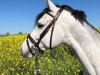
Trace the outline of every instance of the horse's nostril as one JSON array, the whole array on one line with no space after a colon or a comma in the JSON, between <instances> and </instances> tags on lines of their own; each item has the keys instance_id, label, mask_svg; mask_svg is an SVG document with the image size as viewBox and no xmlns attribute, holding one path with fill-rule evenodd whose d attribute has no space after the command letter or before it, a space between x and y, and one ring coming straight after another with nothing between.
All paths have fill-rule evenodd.
<instances>
[{"instance_id":1,"label":"horse's nostril","mask_svg":"<svg viewBox=\"0 0 100 75\"><path fill-rule=\"evenodd\" d=\"M23 53L22 48L21 51L21 55L25 58L27 58L27 54Z\"/></svg>"},{"instance_id":2,"label":"horse's nostril","mask_svg":"<svg viewBox=\"0 0 100 75\"><path fill-rule=\"evenodd\" d=\"M21 54L24 58L28 58L26 57L28 56L22 53Z\"/></svg>"},{"instance_id":3,"label":"horse's nostril","mask_svg":"<svg viewBox=\"0 0 100 75\"><path fill-rule=\"evenodd\" d=\"M27 57L23 54L22 47L21 49L21 54L23 57Z\"/></svg>"}]
</instances>

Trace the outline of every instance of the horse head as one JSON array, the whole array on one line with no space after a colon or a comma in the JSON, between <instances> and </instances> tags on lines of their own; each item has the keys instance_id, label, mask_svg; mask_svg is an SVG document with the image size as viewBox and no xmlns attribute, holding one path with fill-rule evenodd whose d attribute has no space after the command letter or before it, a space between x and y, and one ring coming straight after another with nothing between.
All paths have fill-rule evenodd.
<instances>
[{"instance_id":1,"label":"horse head","mask_svg":"<svg viewBox=\"0 0 100 75\"><path fill-rule=\"evenodd\" d=\"M71 37L71 34L69 33L69 29L72 25L76 23L76 19L80 20L79 21L79 22L83 22L84 21L86 16L85 17L84 12L72 9L71 7L65 5L61 6L57 6L53 4L50 0L47 0L48 8L45 8L37 17L36 21L36 25L35 29L31 32L25 41L23 42L22 47L22 55L25 57L31 57L35 54L34 53L37 49L38 48L41 51L43 51L50 48L53 48L61 44L62 43L66 43L66 41L68 45L69 44L71 43L68 41L70 41L69 37ZM37 43L37 48L36 45ZM78 12L78 16L77 14Z\"/></svg>"}]
</instances>

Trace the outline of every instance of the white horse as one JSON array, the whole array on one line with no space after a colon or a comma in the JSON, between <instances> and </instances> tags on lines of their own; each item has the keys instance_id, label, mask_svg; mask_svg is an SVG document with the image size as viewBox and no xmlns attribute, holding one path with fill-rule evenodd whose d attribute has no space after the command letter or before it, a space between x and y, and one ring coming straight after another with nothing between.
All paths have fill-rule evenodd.
<instances>
[{"instance_id":1,"label":"white horse","mask_svg":"<svg viewBox=\"0 0 100 75\"><path fill-rule=\"evenodd\" d=\"M36 26L35 28L30 35L36 41L38 41L42 32L44 31L49 24L53 19L54 18L47 14L47 12L55 16L60 8L62 7L64 9L61 13L57 20L56 20L54 29L52 38L52 42L51 47L53 48L61 44L62 43L68 44L70 46L74 49L77 55L79 60L83 66L84 66L85 70L83 74L86 75L100 75L100 33L96 31L96 29L87 22L86 17L86 16L83 11L79 11L71 8L72 7L66 6L62 6L60 7L55 5L49 0L47 0L48 8L49 9L45 9L41 14L40 13L37 19ZM27 44L27 40L28 40L28 43L31 50L32 47L32 52L36 51L35 50L34 44L30 41L30 39L26 39L23 43L22 46L22 53L24 57L32 57L32 53L30 52L28 47ZM52 28L50 28L50 29L46 34L41 40L39 44L39 48L43 50L44 50L48 49L50 44L50 40L51 32Z\"/></svg>"}]
</instances>

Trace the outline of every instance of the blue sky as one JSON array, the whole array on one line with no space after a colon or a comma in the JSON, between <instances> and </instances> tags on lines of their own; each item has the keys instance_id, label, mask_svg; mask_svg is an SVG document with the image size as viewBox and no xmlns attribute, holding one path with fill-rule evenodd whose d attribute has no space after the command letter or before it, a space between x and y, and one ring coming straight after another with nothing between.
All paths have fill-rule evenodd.
<instances>
[{"instance_id":1,"label":"blue sky","mask_svg":"<svg viewBox=\"0 0 100 75\"><path fill-rule=\"evenodd\" d=\"M28 33L32 32L32 31L34 27L34 22L36 18L36 15L39 13L47 6L46 1L47 0L0 0L0 34L4 34L8 32L11 34L16 34L20 32L20 31L24 33ZM65 4L71 6L72 8L85 11L86 15L87 15L87 19L91 25L92 24L94 27L99 28L100 28L100 0L51 0L56 4L63 5Z\"/></svg>"}]
</instances>

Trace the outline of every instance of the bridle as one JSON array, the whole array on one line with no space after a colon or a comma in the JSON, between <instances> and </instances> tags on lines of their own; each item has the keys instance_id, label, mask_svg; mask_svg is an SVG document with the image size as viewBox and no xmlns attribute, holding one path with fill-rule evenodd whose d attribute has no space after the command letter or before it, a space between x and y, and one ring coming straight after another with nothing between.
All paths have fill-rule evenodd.
<instances>
[{"instance_id":1,"label":"bridle","mask_svg":"<svg viewBox=\"0 0 100 75\"><path fill-rule=\"evenodd\" d=\"M40 49L39 45L44 36L45 36L52 26L51 32L50 41L50 49L52 49L51 45L52 47L52 39L54 28L56 22L63 10L61 7L57 12L57 13L54 17L52 14L48 13L47 14L53 18L53 19L43 32L40 34L40 37L38 41L37 42L32 38L30 34L28 34L26 42L27 42L27 45L29 50L32 55L34 55L36 54L32 52L32 47L31 49L29 43L28 38L30 40L33 45L34 43L35 49L36 47L38 52L43 54L44 52L44 51Z\"/></svg>"}]
</instances>

